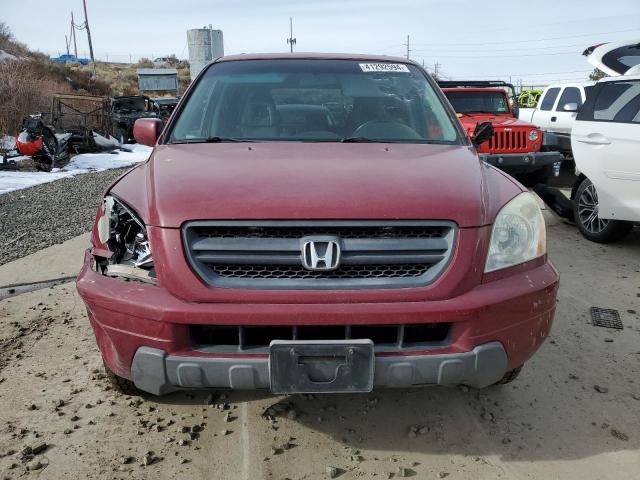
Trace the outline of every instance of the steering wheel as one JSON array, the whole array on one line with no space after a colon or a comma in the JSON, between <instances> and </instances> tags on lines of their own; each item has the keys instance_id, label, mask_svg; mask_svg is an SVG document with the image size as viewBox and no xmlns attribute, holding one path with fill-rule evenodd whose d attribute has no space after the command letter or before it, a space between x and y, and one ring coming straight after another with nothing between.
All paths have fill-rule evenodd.
<instances>
[{"instance_id":1,"label":"steering wheel","mask_svg":"<svg viewBox=\"0 0 640 480\"><path fill-rule=\"evenodd\" d=\"M362 124L355 129L352 135L355 137L360 137L385 140L417 140L424 139L415 130L400 122L384 120L371 120Z\"/></svg>"}]
</instances>

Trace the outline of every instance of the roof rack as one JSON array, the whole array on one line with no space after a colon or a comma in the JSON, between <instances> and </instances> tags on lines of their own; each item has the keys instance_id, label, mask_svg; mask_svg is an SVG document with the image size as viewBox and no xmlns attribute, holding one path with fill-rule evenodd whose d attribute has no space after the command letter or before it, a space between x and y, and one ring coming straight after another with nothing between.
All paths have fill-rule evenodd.
<instances>
[{"instance_id":1,"label":"roof rack","mask_svg":"<svg viewBox=\"0 0 640 480\"><path fill-rule=\"evenodd\" d=\"M437 81L438 85L442 88L469 87L483 88L500 87L506 87L515 90L514 86L510 83L502 81L494 80L482 81L476 80L470 81L442 80Z\"/></svg>"}]
</instances>

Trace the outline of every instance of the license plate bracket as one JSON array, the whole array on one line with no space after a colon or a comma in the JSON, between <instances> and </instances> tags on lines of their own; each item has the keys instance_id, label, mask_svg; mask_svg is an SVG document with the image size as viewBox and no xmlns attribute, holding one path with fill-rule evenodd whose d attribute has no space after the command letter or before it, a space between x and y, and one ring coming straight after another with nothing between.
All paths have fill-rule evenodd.
<instances>
[{"instance_id":1,"label":"license plate bracket","mask_svg":"<svg viewBox=\"0 0 640 480\"><path fill-rule=\"evenodd\" d=\"M350 340L320 341L273 340L269 348L269 371L271 392L277 394L308 393L341 393L370 392L373 388L375 358L373 341L366 339Z\"/></svg>"}]
</instances>

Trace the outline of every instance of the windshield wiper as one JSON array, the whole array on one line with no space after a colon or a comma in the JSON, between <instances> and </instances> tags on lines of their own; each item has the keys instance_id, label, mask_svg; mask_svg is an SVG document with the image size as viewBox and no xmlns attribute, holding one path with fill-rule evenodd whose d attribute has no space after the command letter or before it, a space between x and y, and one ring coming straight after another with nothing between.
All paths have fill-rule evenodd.
<instances>
[{"instance_id":1,"label":"windshield wiper","mask_svg":"<svg viewBox=\"0 0 640 480\"><path fill-rule=\"evenodd\" d=\"M341 139L340 140L341 143L378 143L382 142L381 140L377 140L364 137L345 137Z\"/></svg>"},{"instance_id":2,"label":"windshield wiper","mask_svg":"<svg viewBox=\"0 0 640 480\"><path fill-rule=\"evenodd\" d=\"M252 142L252 140L240 139L229 137L213 136L211 137L195 139L189 139L175 140L169 143L173 144L194 143L213 143L236 142Z\"/></svg>"}]
</instances>

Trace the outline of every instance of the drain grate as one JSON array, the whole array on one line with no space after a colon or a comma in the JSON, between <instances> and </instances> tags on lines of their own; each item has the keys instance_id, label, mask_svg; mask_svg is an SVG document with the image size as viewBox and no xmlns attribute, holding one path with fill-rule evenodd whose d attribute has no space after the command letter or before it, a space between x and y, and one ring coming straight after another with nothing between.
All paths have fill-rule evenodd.
<instances>
[{"instance_id":1,"label":"drain grate","mask_svg":"<svg viewBox=\"0 0 640 480\"><path fill-rule=\"evenodd\" d=\"M590 311L593 325L601 327L617 329L623 329L623 327L618 310L600 308L596 307L591 307Z\"/></svg>"}]
</instances>

